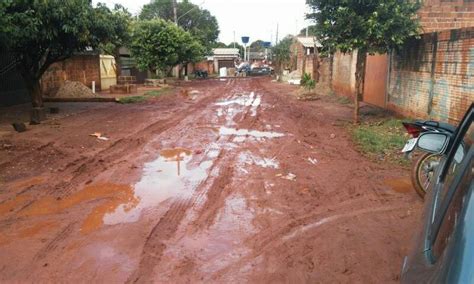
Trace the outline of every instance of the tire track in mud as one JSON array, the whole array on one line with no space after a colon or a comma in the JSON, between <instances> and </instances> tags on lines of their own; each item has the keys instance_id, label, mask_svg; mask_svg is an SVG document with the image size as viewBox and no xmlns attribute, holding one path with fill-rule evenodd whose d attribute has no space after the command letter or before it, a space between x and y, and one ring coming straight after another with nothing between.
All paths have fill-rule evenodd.
<instances>
[{"instance_id":1,"label":"tire track in mud","mask_svg":"<svg viewBox=\"0 0 474 284\"><path fill-rule=\"evenodd\" d=\"M190 209L196 210L198 218L191 223L193 227L201 229L205 228L211 225L216 217L220 208L224 206L226 198L231 192L230 183L232 179L234 170L232 166L225 166L232 164L234 160L232 155L225 149L220 149L220 153L213 162L212 166L208 171L208 175L196 188L194 194L187 199L175 201L170 207L157 224L155 225L146 239L142 252L141 259L137 269L128 279L127 283L136 283L149 282L153 277L153 272L155 268L160 262L165 249L167 248L166 241L173 237L184 220ZM226 98L230 98L243 88L233 89L237 80L233 79L227 81L224 92L232 94ZM216 143L222 145L228 143L234 139L235 135L218 136ZM243 118L250 112L251 106L242 108ZM200 119L206 119L207 112L202 112ZM210 175L217 170L217 178Z\"/></svg>"}]
</instances>

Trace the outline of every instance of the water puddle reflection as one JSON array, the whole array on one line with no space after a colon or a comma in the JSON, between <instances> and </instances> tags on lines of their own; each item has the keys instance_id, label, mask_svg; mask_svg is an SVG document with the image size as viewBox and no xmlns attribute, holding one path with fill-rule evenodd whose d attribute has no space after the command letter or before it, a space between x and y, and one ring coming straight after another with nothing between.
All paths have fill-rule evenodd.
<instances>
[{"instance_id":1,"label":"water puddle reflection","mask_svg":"<svg viewBox=\"0 0 474 284\"><path fill-rule=\"evenodd\" d=\"M159 158L149 163L145 164L143 176L139 182L134 185L134 198L139 201L136 203L130 202L119 205L114 211L106 214L103 218L104 224L111 225L115 224L135 222L139 219L141 211L145 208L155 206L164 201L170 198L185 198L192 195L193 191L208 175L207 171L212 165L212 161L205 161L198 165L192 165L192 151L183 148L161 150Z\"/></svg>"},{"instance_id":2,"label":"water puddle reflection","mask_svg":"<svg viewBox=\"0 0 474 284\"><path fill-rule=\"evenodd\" d=\"M276 159L272 158L265 158L254 155L249 152L245 152L240 154L239 158L240 162L241 163L249 165L255 165L264 168L269 168L278 169L279 167L279 163Z\"/></svg>"},{"instance_id":3,"label":"water puddle reflection","mask_svg":"<svg viewBox=\"0 0 474 284\"><path fill-rule=\"evenodd\" d=\"M241 136L257 138L274 138L283 137L284 135L283 133L273 132L268 132L253 130L243 129L239 129L224 127L220 127L219 132L220 135L225 136L230 135Z\"/></svg>"},{"instance_id":4,"label":"water puddle reflection","mask_svg":"<svg viewBox=\"0 0 474 284\"><path fill-rule=\"evenodd\" d=\"M257 108L261 105L261 96L257 95L253 92L252 92L248 94L238 94L237 96L230 99L218 102L215 105L223 107L229 107L226 112L220 107L217 111L217 116L222 116L224 112L230 115L234 114L234 109L229 106L236 105L247 107L250 107L250 112L251 116L256 116L257 112Z\"/></svg>"}]
</instances>

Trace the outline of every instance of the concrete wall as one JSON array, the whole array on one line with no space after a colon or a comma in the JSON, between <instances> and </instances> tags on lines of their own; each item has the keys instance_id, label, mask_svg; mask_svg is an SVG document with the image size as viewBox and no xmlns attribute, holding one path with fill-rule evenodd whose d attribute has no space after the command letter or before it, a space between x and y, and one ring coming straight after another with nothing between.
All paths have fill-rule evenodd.
<instances>
[{"instance_id":1,"label":"concrete wall","mask_svg":"<svg viewBox=\"0 0 474 284\"><path fill-rule=\"evenodd\" d=\"M457 123L474 99L474 27L457 30L445 31L437 33L423 35L420 40L413 39L407 43L401 51L392 55L390 61L387 107L403 115L440 120L452 123Z\"/></svg>"},{"instance_id":2,"label":"concrete wall","mask_svg":"<svg viewBox=\"0 0 474 284\"><path fill-rule=\"evenodd\" d=\"M337 95L341 95L349 97L353 97L355 92L355 84L356 80L355 75L357 59L357 51L349 53L336 52L333 57L332 83L332 89Z\"/></svg>"},{"instance_id":3,"label":"concrete wall","mask_svg":"<svg viewBox=\"0 0 474 284\"><path fill-rule=\"evenodd\" d=\"M422 3L422 7L418 13L419 17L424 33L428 33L436 31L455 29L474 26L474 1L470 0L424 0Z\"/></svg>"},{"instance_id":4,"label":"concrete wall","mask_svg":"<svg viewBox=\"0 0 474 284\"><path fill-rule=\"evenodd\" d=\"M41 80L43 94L46 95L56 91L62 85L65 80L82 82L82 83L90 88L92 87L92 81L96 81L96 90L101 90L100 75L100 62L99 55L76 55L62 62L55 63L48 68Z\"/></svg>"}]
</instances>

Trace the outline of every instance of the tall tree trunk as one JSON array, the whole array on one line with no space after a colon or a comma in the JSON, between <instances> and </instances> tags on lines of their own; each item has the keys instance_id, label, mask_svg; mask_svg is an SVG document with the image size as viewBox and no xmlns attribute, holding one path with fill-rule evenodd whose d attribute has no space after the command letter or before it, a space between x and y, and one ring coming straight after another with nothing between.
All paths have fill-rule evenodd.
<instances>
[{"instance_id":1,"label":"tall tree trunk","mask_svg":"<svg viewBox=\"0 0 474 284\"><path fill-rule=\"evenodd\" d=\"M40 108L44 107L42 95L41 88L39 80L33 80L35 81L31 82L30 89L29 89L31 96L32 100L32 104L34 108Z\"/></svg>"},{"instance_id":2,"label":"tall tree trunk","mask_svg":"<svg viewBox=\"0 0 474 284\"><path fill-rule=\"evenodd\" d=\"M121 61L119 48L115 48L114 53L116 74L117 78L119 76L121 76Z\"/></svg>"},{"instance_id":3,"label":"tall tree trunk","mask_svg":"<svg viewBox=\"0 0 474 284\"><path fill-rule=\"evenodd\" d=\"M31 96L32 104L32 109L30 113L30 124L38 124L42 121L46 119L46 114L44 109L44 105L43 101L41 88L39 79L35 79L31 76L24 77L29 92Z\"/></svg>"},{"instance_id":4,"label":"tall tree trunk","mask_svg":"<svg viewBox=\"0 0 474 284\"><path fill-rule=\"evenodd\" d=\"M359 102L363 95L364 87L365 71L367 52L365 49L359 49L357 52L357 59L355 76L356 78L356 91L354 97L354 124L357 124L359 121Z\"/></svg>"}]
</instances>

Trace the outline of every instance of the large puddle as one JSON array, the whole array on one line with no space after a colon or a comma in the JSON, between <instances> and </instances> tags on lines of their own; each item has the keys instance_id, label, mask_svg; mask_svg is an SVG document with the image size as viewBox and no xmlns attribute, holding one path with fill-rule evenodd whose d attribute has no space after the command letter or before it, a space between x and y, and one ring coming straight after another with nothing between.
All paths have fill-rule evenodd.
<instances>
[{"instance_id":1,"label":"large puddle","mask_svg":"<svg viewBox=\"0 0 474 284\"><path fill-rule=\"evenodd\" d=\"M243 106L252 106L256 107L260 105L261 101L261 100L260 96L255 96L255 92L251 92L250 94L241 94L231 99L222 101L216 103L217 106L227 106L235 104Z\"/></svg>"},{"instance_id":2,"label":"large puddle","mask_svg":"<svg viewBox=\"0 0 474 284\"><path fill-rule=\"evenodd\" d=\"M19 213L20 216L32 217L56 214L62 213L75 206L89 202L100 202L85 219L81 227L81 232L86 233L93 231L105 225L134 222L138 220L143 209L157 205L170 198L185 198L192 195L193 191L200 183L206 179L208 170L212 165L212 160L206 161L199 164L192 161L192 151L184 148L163 149L156 160L145 164L144 171L141 180L133 186L121 184L105 183L87 186L82 190L64 198L56 198L52 196L47 196L36 201ZM0 213L7 213L19 205L28 202L28 196L22 195L0 205ZM207 156L211 159L220 154L211 148Z\"/></svg>"},{"instance_id":3,"label":"large puddle","mask_svg":"<svg viewBox=\"0 0 474 284\"><path fill-rule=\"evenodd\" d=\"M257 113L257 109L261 103L261 96L257 95L253 92L246 94L238 94L233 97L232 98L215 103L215 105L220 106L217 110L217 115L220 117L226 114L228 121L230 117L232 117L237 113L242 111L235 108L239 106L246 107L250 107L250 115L255 117Z\"/></svg>"},{"instance_id":4,"label":"large puddle","mask_svg":"<svg viewBox=\"0 0 474 284\"><path fill-rule=\"evenodd\" d=\"M220 127L219 132L219 134L223 136L230 135L258 138L275 138L282 137L285 135L282 133L265 131L261 131L244 129L239 129L224 127Z\"/></svg>"},{"instance_id":5,"label":"large puddle","mask_svg":"<svg viewBox=\"0 0 474 284\"><path fill-rule=\"evenodd\" d=\"M193 165L192 160L192 154L191 150L180 148L162 150L159 157L155 160L149 163L145 164L143 176L139 182L134 185L134 198L129 202L118 205L112 212L107 212L103 217L104 224L111 225L121 223L135 222L139 219L142 209L155 206L168 199L173 198L185 198L191 196L194 190L208 175L207 171L212 165L212 161L207 161L203 162L198 165Z\"/></svg>"}]
</instances>

